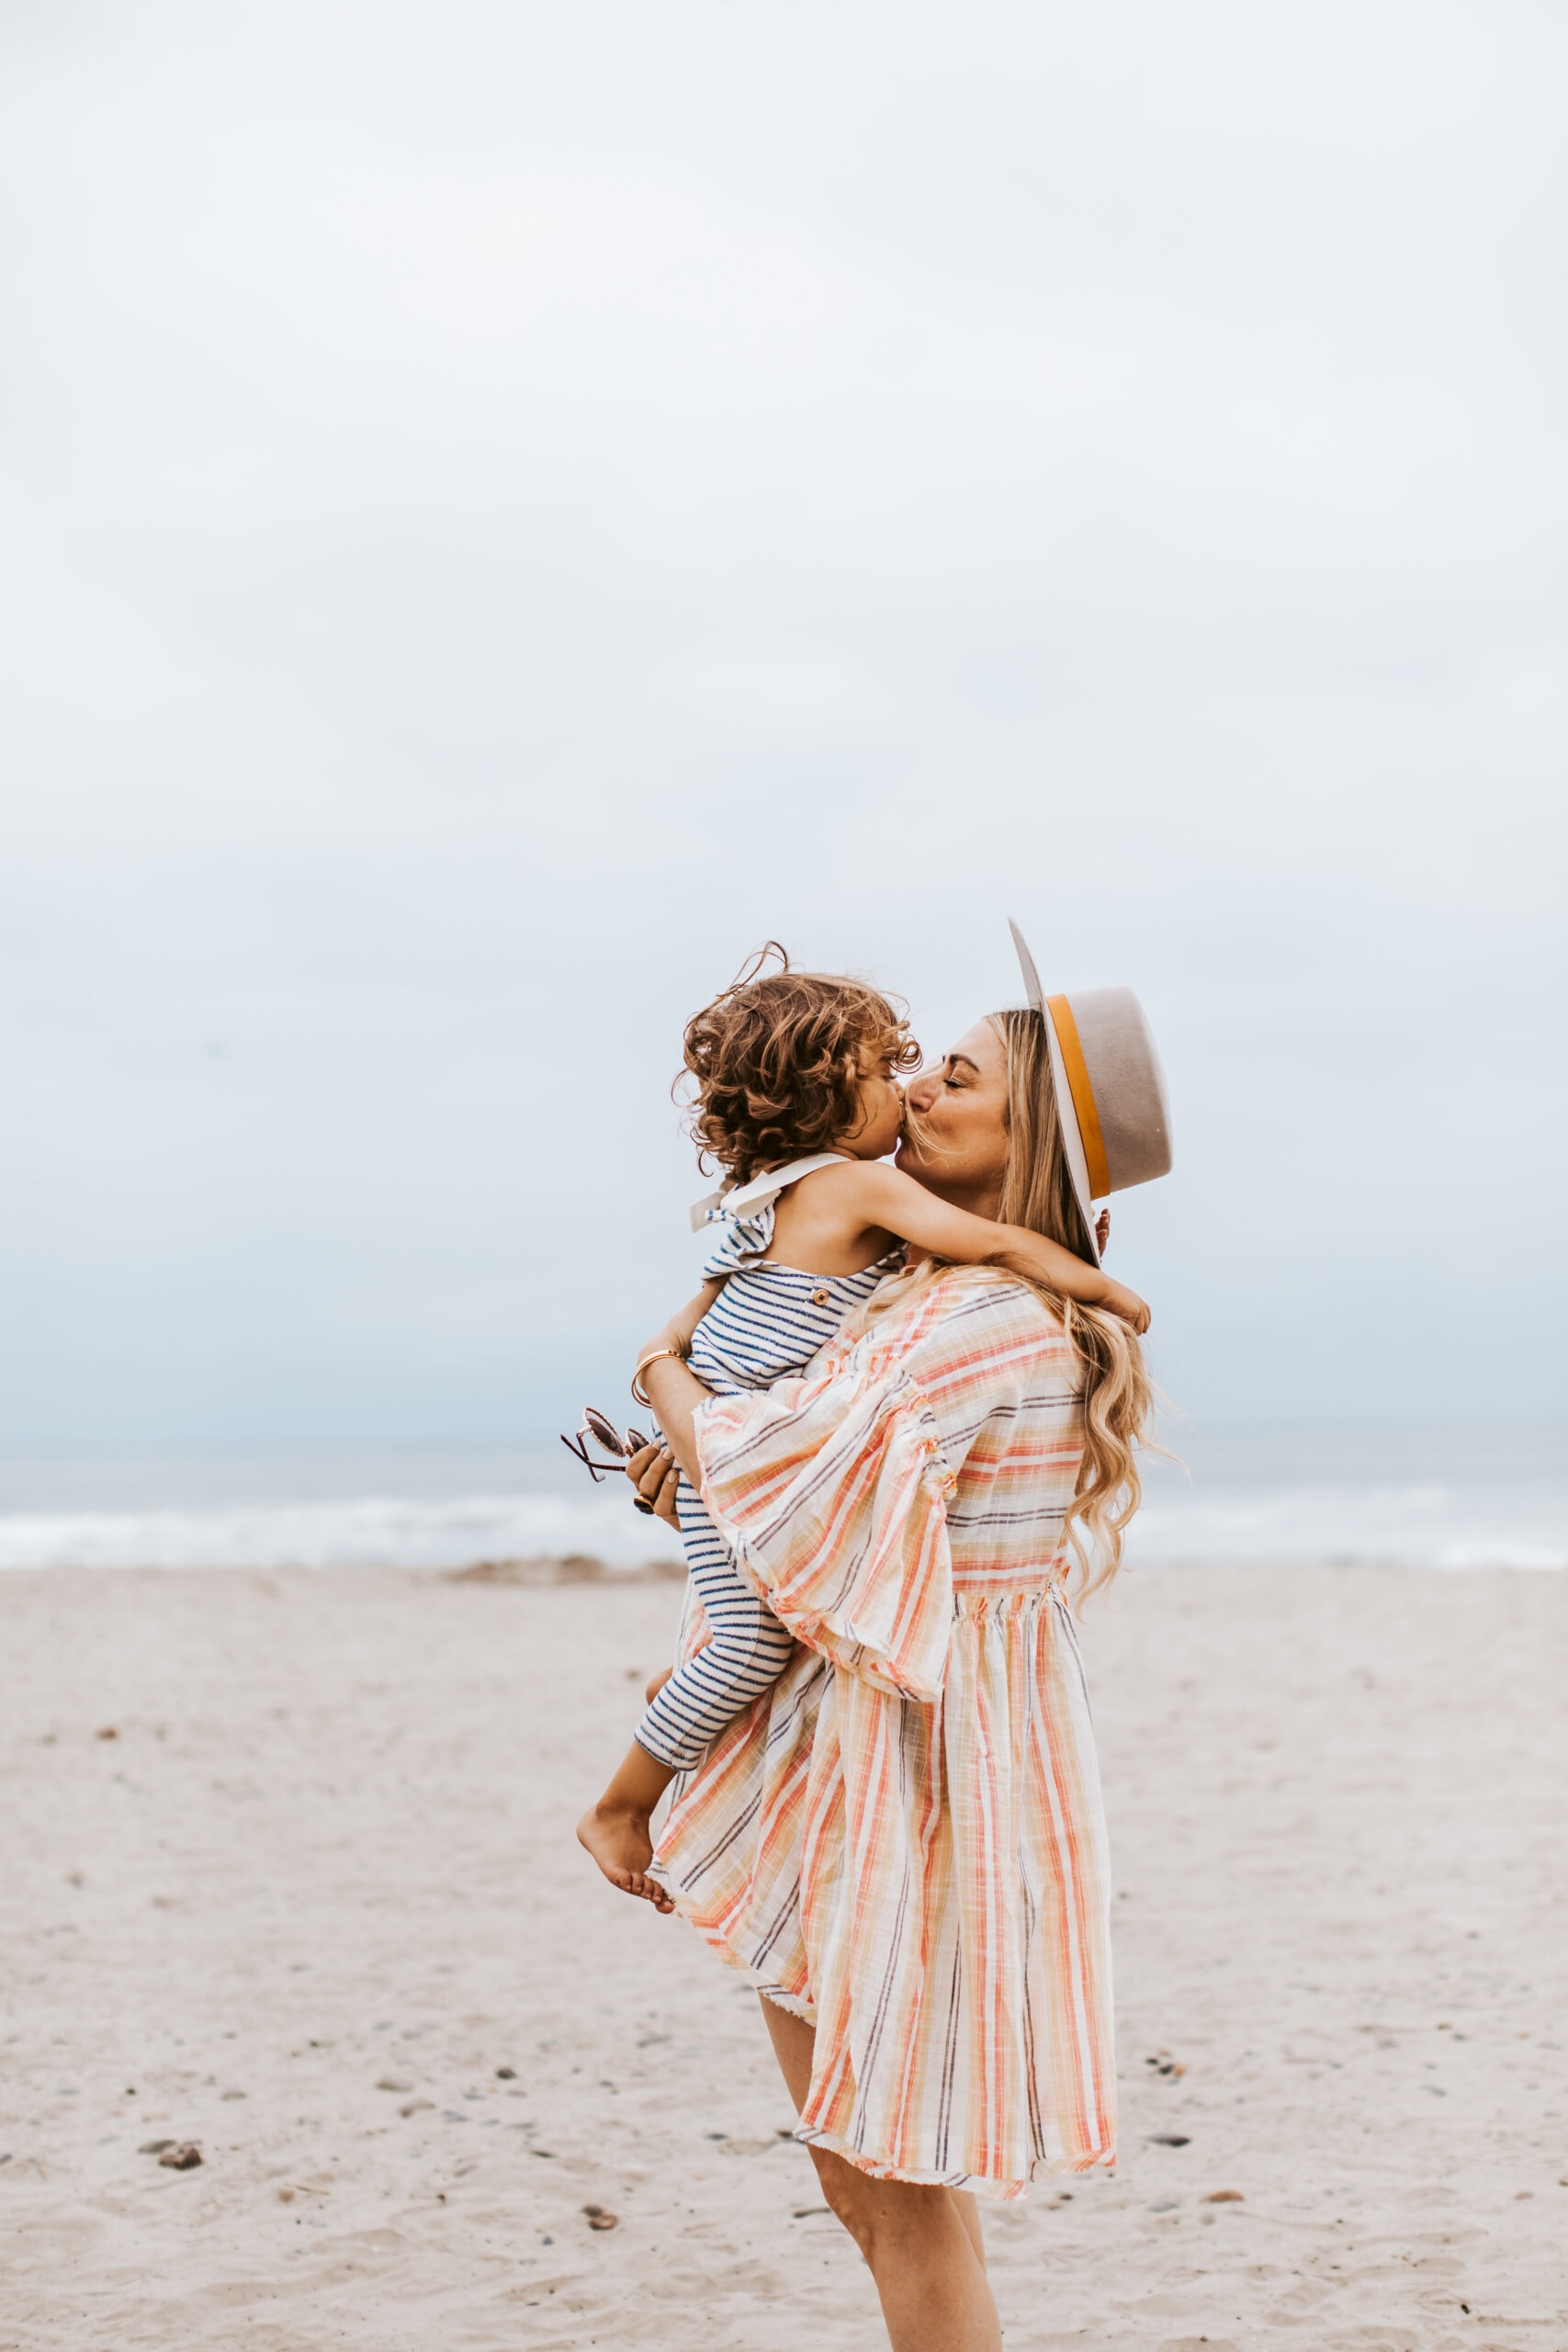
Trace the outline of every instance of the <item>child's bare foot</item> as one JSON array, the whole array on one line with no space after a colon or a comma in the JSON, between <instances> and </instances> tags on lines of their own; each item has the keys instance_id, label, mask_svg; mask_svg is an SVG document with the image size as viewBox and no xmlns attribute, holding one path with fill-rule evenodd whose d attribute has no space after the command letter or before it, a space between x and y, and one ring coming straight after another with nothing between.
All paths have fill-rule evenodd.
<instances>
[{"instance_id":1,"label":"child's bare foot","mask_svg":"<svg viewBox=\"0 0 1568 2352\"><path fill-rule=\"evenodd\" d=\"M648 1874L653 1850L649 1828L652 1814L673 1776L673 1770L634 1743L602 1798L581 1816L577 1828L578 1838L613 1884L626 1894L649 1901L662 1913L675 1908L663 1885Z\"/></svg>"},{"instance_id":2,"label":"child's bare foot","mask_svg":"<svg viewBox=\"0 0 1568 2352\"><path fill-rule=\"evenodd\" d=\"M609 1881L620 1890L638 1898L649 1900L661 1912L671 1912L674 1907L663 1885L647 1874L653 1851L647 1812L602 1800L584 1814L577 1825L577 1837Z\"/></svg>"}]
</instances>

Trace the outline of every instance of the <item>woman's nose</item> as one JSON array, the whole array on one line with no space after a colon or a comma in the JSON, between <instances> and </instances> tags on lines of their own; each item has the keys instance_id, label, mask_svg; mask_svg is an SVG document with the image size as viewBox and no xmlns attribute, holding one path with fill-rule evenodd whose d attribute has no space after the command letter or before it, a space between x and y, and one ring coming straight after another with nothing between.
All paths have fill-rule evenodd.
<instances>
[{"instance_id":1,"label":"woman's nose","mask_svg":"<svg viewBox=\"0 0 1568 2352\"><path fill-rule=\"evenodd\" d=\"M905 1090L906 1099L919 1112L923 1114L929 1111L935 1097L940 1081L937 1073L922 1073L907 1083Z\"/></svg>"}]
</instances>

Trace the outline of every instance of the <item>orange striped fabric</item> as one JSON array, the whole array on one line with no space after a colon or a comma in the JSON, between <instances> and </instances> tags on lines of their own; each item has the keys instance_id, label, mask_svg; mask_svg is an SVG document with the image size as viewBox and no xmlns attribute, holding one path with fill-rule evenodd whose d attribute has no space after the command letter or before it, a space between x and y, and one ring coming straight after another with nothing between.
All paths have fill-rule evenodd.
<instances>
[{"instance_id":1,"label":"orange striped fabric","mask_svg":"<svg viewBox=\"0 0 1568 2352\"><path fill-rule=\"evenodd\" d=\"M986 1269L953 1268L822 1352L807 1377L705 1406L698 1425L705 1501L744 1575L797 1638L785 1673L676 1781L655 1868L716 1953L817 2028L814 2077L798 2134L878 2175L1017 2198L1036 2174L1080 2171L1113 2162L1115 2125L1106 1844L1084 1675L1061 1584L1066 1563L1064 1524L1082 1447L1077 1368L1059 1328L1032 1292ZM682 1632L687 1653L703 1639L699 1609Z\"/></svg>"}]
</instances>

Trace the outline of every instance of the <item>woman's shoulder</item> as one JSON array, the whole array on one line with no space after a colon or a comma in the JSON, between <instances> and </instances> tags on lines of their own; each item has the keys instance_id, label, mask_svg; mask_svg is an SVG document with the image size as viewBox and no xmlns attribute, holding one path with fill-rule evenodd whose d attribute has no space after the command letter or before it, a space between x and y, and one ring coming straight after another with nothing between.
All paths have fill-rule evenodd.
<instances>
[{"instance_id":1,"label":"woman's shoulder","mask_svg":"<svg viewBox=\"0 0 1568 2352\"><path fill-rule=\"evenodd\" d=\"M941 1269L933 1283L949 1320L979 1329L1032 1334L1043 1346L1066 1343L1060 1320L1038 1292L1025 1281L997 1267L964 1265Z\"/></svg>"},{"instance_id":2,"label":"woman's shoulder","mask_svg":"<svg viewBox=\"0 0 1568 2352\"><path fill-rule=\"evenodd\" d=\"M1071 1349L1058 1319L1030 1284L997 1268L955 1264L939 1269L923 1280L916 1279L906 1300L894 1304L880 1327L872 1322L866 1335L874 1346L889 1345L898 1355L980 1366L987 1362L1000 1364L1055 1356L1070 1359Z\"/></svg>"}]
</instances>

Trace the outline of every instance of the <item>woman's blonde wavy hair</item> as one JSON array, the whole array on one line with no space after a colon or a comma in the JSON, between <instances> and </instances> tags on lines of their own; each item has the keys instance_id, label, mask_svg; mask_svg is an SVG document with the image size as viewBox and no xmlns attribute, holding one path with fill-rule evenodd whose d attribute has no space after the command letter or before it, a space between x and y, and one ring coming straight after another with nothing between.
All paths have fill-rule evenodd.
<instances>
[{"instance_id":1,"label":"woman's blonde wavy hair","mask_svg":"<svg viewBox=\"0 0 1568 2352\"><path fill-rule=\"evenodd\" d=\"M1119 1317L1057 1294L1015 1263L1008 1269L1029 1282L1060 1322L1083 1370L1084 1448L1066 1530L1079 1572L1077 1600L1110 1582L1122 1563L1124 1533L1143 1497L1138 1456L1153 1410L1153 1391L1139 1338ZM990 1015L990 1024L1005 1046L1008 1070L1010 1151L997 1217L1055 1240L1089 1263L1094 1261L1064 1147L1043 1016L1030 1008Z\"/></svg>"},{"instance_id":2,"label":"woman's blonde wavy hair","mask_svg":"<svg viewBox=\"0 0 1568 2352\"><path fill-rule=\"evenodd\" d=\"M1153 1391L1139 1339L1119 1317L1061 1295L1007 1252L986 1262L1030 1284L1059 1322L1083 1372L1084 1447L1066 1530L1077 1571L1075 1607L1111 1581L1122 1563L1124 1532L1142 1499L1139 1452L1151 1450L1146 1433L1153 1408ZM1007 1055L1010 1149L997 1220L1042 1234L1091 1264L1094 1261L1064 1147L1043 1017L1031 1009L993 1013L988 1020ZM885 1285L874 1300L875 1312L897 1304L942 1268L933 1261L904 1284ZM910 1106L906 1124L919 1135L919 1114Z\"/></svg>"}]
</instances>

